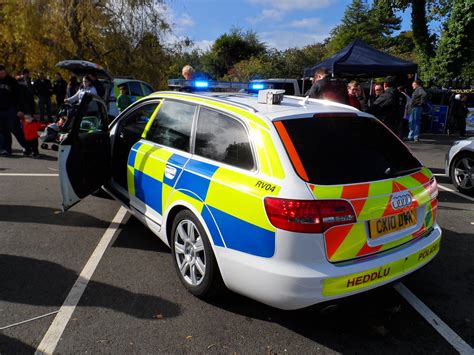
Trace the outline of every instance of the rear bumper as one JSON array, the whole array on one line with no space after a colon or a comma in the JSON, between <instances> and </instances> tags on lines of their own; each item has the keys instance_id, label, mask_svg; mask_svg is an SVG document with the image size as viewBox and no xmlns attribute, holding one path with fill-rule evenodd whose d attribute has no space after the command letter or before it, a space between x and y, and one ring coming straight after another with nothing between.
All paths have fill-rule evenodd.
<instances>
[{"instance_id":1,"label":"rear bumper","mask_svg":"<svg viewBox=\"0 0 474 355\"><path fill-rule=\"evenodd\" d=\"M399 249L388 254L360 261L343 264L332 264L324 260L307 263L300 263L276 257L267 259L257 257L223 248L216 248L216 254L224 281L231 290L245 295L271 306L286 310L297 309L363 292L395 281L413 272L427 264L438 253L442 234L440 227L435 223L432 231L426 236Z\"/></svg>"}]
</instances>

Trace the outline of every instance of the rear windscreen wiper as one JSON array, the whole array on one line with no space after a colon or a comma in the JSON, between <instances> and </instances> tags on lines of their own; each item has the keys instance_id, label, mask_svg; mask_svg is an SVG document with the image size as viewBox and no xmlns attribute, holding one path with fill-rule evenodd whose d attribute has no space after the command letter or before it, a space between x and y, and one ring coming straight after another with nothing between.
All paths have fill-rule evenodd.
<instances>
[{"instance_id":1,"label":"rear windscreen wiper","mask_svg":"<svg viewBox=\"0 0 474 355\"><path fill-rule=\"evenodd\" d=\"M389 167L384 171L385 175L395 176L399 176L407 174L412 173L421 169L421 167L417 167L403 170L396 170Z\"/></svg>"}]
</instances>

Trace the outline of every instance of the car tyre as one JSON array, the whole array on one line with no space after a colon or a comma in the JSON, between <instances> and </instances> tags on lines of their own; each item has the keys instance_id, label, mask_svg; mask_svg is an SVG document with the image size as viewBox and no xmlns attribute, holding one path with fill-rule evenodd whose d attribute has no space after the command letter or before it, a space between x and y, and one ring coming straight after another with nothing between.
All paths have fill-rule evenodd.
<instances>
[{"instance_id":1,"label":"car tyre","mask_svg":"<svg viewBox=\"0 0 474 355\"><path fill-rule=\"evenodd\" d=\"M450 177L453 184L460 192L468 194L474 194L474 180L473 176L474 172L474 154L465 152L457 155L453 160L450 170Z\"/></svg>"},{"instance_id":2,"label":"car tyre","mask_svg":"<svg viewBox=\"0 0 474 355\"><path fill-rule=\"evenodd\" d=\"M183 210L178 213L175 218L172 226L171 247L173 259L180 280L189 292L198 297L206 299L210 299L222 291L223 287L223 283L217 263L208 236L200 222L190 210Z\"/></svg>"}]
</instances>

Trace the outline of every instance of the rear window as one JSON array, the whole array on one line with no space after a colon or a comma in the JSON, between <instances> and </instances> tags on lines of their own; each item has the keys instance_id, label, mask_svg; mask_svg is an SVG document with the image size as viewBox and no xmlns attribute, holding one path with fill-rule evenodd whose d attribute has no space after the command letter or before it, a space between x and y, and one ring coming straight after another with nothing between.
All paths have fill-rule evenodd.
<instances>
[{"instance_id":1,"label":"rear window","mask_svg":"<svg viewBox=\"0 0 474 355\"><path fill-rule=\"evenodd\" d=\"M317 184L330 185L354 183L385 179L411 173L421 168L421 164L410 152L407 147L376 119L356 116L326 117L315 115L316 117L286 120L275 122L276 127L288 153L297 173L306 181Z\"/></svg>"}]
</instances>

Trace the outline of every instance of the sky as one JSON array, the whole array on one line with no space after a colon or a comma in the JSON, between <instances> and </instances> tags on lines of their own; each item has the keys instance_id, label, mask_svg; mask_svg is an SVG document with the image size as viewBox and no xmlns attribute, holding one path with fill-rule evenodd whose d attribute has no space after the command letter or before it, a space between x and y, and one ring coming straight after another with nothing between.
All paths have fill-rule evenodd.
<instances>
[{"instance_id":1,"label":"sky","mask_svg":"<svg viewBox=\"0 0 474 355\"><path fill-rule=\"evenodd\" d=\"M259 39L269 47L281 50L294 47L302 47L306 45L322 41L329 36L330 31L339 23L347 6L353 0L168 0L166 4L168 8L168 19L172 24L173 32L171 38L190 38L198 48L205 50L211 46L214 40L234 27L244 30L251 30L257 33ZM403 21L402 28L409 26L409 20L407 14L402 14Z\"/></svg>"}]
</instances>

